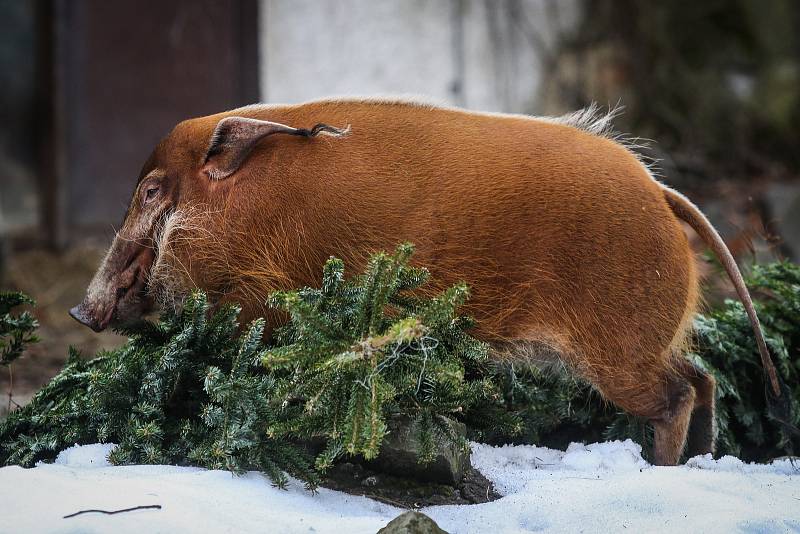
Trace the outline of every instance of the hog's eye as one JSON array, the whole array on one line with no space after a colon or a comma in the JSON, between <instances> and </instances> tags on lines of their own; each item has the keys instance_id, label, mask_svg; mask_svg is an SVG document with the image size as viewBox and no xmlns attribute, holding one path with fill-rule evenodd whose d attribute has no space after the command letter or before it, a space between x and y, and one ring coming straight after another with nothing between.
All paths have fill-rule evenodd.
<instances>
[{"instance_id":1,"label":"hog's eye","mask_svg":"<svg viewBox=\"0 0 800 534\"><path fill-rule=\"evenodd\" d=\"M144 202L146 203L150 201L155 198L159 191L159 186L151 186L146 189L145 194Z\"/></svg>"}]
</instances>

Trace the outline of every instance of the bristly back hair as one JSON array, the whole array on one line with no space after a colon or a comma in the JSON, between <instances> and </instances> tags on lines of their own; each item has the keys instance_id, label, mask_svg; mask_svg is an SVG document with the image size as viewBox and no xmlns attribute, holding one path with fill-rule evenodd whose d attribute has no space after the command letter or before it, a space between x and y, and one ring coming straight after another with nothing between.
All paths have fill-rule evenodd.
<instances>
[{"instance_id":1,"label":"bristly back hair","mask_svg":"<svg viewBox=\"0 0 800 534\"><path fill-rule=\"evenodd\" d=\"M609 106L608 111L604 111L596 102L592 102L590 105L582 109L568 113L558 117L553 118L551 121L573 127L594 135L611 139L615 139L618 134L613 125L613 120L624 112L624 106L618 103L613 106Z\"/></svg>"},{"instance_id":2,"label":"bristly back hair","mask_svg":"<svg viewBox=\"0 0 800 534\"><path fill-rule=\"evenodd\" d=\"M654 142L653 140L623 133L615 129L613 121L623 113L625 108L620 101L613 105L609 105L606 110L595 101L582 109L568 113L558 117L542 116L518 113L479 111L453 106L444 101L425 95L400 94L402 95L377 95L361 96L357 95L320 98L307 101L302 104L322 103L333 105L356 102L415 107L425 109L440 109L465 111L472 114L484 116L523 118L573 127L593 135L611 140L623 146L638 159L654 179L662 177L658 166L659 159L648 154ZM299 104L258 103L240 108L241 110L291 107ZM340 133L348 134L349 126Z\"/></svg>"},{"instance_id":3,"label":"bristly back hair","mask_svg":"<svg viewBox=\"0 0 800 534\"><path fill-rule=\"evenodd\" d=\"M652 150L653 140L623 133L617 130L612 121L624 113L625 107L618 101L616 104L608 106L607 111L595 102L582 109L553 118L545 117L536 117L544 120L573 127L593 135L611 140L621 145L634 155L648 171L654 179L662 177L658 164L660 159L647 154Z\"/></svg>"}]
</instances>

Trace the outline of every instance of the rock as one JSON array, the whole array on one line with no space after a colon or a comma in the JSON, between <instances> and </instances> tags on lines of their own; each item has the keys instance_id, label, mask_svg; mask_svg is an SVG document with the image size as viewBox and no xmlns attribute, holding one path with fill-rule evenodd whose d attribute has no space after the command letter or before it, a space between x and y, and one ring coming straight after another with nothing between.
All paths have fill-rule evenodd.
<instances>
[{"instance_id":1,"label":"rock","mask_svg":"<svg viewBox=\"0 0 800 534\"><path fill-rule=\"evenodd\" d=\"M426 506L475 504L488 502L501 498L494 490L491 482L469 463L469 449L455 446L446 439L440 440L438 453L432 464L422 465L417 463L419 447L416 437L418 429L409 418L395 417L389 421L390 434L386 438L379 458L369 462L360 457L337 463L328 471L322 486L351 494L366 496L385 503L415 509ZM452 432L464 437L465 427L448 420Z\"/></svg>"},{"instance_id":2,"label":"rock","mask_svg":"<svg viewBox=\"0 0 800 534\"><path fill-rule=\"evenodd\" d=\"M384 527L378 531L378 534L448 534L444 530L439 527L431 518L419 512L411 511L407 511L394 519Z\"/></svg>"},{"instance_id":3,"label":"rock","mask_svg":"<svg viewBox=\"0 0 800 534\"><path fill-rule=\"evenodd\" d=\"M365 496L386 503L411 509L417 509L422 507L442 505L463 505L490 502L501 497L494 491L492 483L473 467L469 467L457 486L439 483L423 481L372 470L362 465L348 462L343 462L335 465L327 472L322 485L327 488L345 492L354 495Z\"/></svg>"},{"instance_id":4,"label":"rock","mask_svg":"<svg viewBox=\"0 0 800 534\"><path fill-rule=\"evenodd\" d=\"M362 480L361 485L367 487L372 487L377 486L379 481L377 477L373 475L374 476L369 476Z\"/></svg>"},{"instance_id":5,"label":"rock","mask_svg":"<svg viewBox=\"0 0 800 534\"><path fill-rule=\"evenodd\" d=\"M462 498L467 502L475 504L489 502L499 499L501 496L495 491L494 486L484 475L474 468L470 467L467 471L459 487L459 492Z\"/></svg>"},{"instance_id":6,"label":"rock","mask_svg":"<svg viewBox=\"0 0 800 534\"><path fill-rule=\"evenodd\" d=\"M394 416L387 422L389 433L385 438L378 458L369 463L378 470L406 477L457 486L469 467L469 447L455 444L442 437L435 437L436 454L432 462L423 465L418 462L420 444L417 438L419 432L418 423L405 416ZM463 424L449 419L444 420L456 436L466 437L466 429Z\"/></svg>"}]
</instances>

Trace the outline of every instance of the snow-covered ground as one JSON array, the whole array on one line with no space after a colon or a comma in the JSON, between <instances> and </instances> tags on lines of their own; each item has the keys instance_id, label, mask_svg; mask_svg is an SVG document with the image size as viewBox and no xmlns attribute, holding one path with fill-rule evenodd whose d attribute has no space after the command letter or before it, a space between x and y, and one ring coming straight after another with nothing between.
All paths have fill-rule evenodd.
<instances>
[{"instance_id":1,"label":"snow-covered ground","mask_svg":"<svg viewBox=\"0 0 800 534\"><path fill-rule=\"evenodd\" d=\"M769 465L744 464L731 456L718 460L696 457L683 467L652 467L641 458L639 446L629 441L570 446L566 452L528 446L492 447L473 443L473 464L495 483L503 498L483 505L431 507L423 510L450 533L589 532L745 532L749 533L800 532L800 467L785 459ZM167 466L111 467L105 459L112 446L93 445L63 450L56 463L29 469L10 467L0 468L0 532L18 533L39 532L173 532L374 533L402 510L369 499L323 489L314 495L304 490L302 484L294 480L286 491L274 488L266 478L254 472L238 478L227 472ZM86 514L64 520L63 516L84 509L117 509L159 503L161 510L143 510L115 515Z\"/></svg>"}]
</instances>

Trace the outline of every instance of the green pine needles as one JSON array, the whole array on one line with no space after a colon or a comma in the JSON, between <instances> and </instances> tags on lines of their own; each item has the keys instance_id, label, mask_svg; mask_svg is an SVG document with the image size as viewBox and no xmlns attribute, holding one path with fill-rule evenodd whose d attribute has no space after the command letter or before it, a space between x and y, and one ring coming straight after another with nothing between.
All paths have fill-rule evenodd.
<instances>
[{"instance_id":1,"label":"green pine needles","mask_svg":"<svg viewBox=\"0 0 800 534\"><path fill-rule=\"evenodd\" d=\"M468 297L465 286L456 286L431 299L416 298L412 292L427 281L427 271L408 266L413 247L402 244L394 255L375 254L364 274L345 282L342 261L332 258L325 266L322 288L277 293L272 302L290 313L291 322L277 331L275 346L263 346L264 319L256 320L239 335L238 308L229 306L212 312L204 294L192 294L179 313L165 313L158 324L144 322L123 332L131 337L127 344L87 362L72 351L67 366L24 407L12 413L0 426L0 464L32 465L35 461L52 459L61 450L76 443L112 442L118 444L110 459L113 463L190 464L239 472L249 469L262 470L281 486L286 482L284 471L303 479L311 488L318 483L319 474L344 454L375 458L386 431L386 417L397 412L419 419L422 448L420 461L429 460L435 435L448 432L441 418L463 412L491 392L485 379L467 380L467 371L487 363L487 348L463 332L471 323L456 315L456 308ZM325 447L314 462L302 440L323 440Z\"/></svg>"},{"instance_id":2,"label":"green pine needles","mask_svg":"<svg viewBox=\"0 0 800 534\"><path fill-rule=\"evenodd\" d=\"M38 341L34 333L39 324L28 310L18 314L12 314L13 308L26 304L34 304L33 300L19 292L0 292L0 366L7 366L20 357L26 345Z\"/></svg>"},{"instance_id":3,"label":"green pine needles","mask_svg":"<svg viewBox=\"0 0 800 534\"><path fill-rule=\"evenodd\" d=\"M420 422L421 462L432 460L435 434L455 440L443 418L458 416L492 394L491 384L483 378L469 379L469 372L488 363L487 347L465 334L471 323L455 311L467 298L466 286L458 284L432 299L417 299L412 292L428 281L428 271L408 266L413 249L407 244L398 247L394 257L380 252L372 257L365 274L345 282L343 262L333 258L325 264L322 288L278 293L272 297L273 304L289 313L292 321L277 333L278 346L265 352L261 360L270 372L287 375L278 387L284 405L293 405L288 421L271 427L271 435L304 438L324 438L328 445L315 461L317 468L323 470L344 454L376 458L387 430L386 415L399 414L410 416Z\"/></svg>"},{"instance_id":4,"label":"green pine needles","mask_svg":"<svg viewBox=\"0 0 800 534\"><path fill-rule=\"evenodd\" d=\"M377 457L393 415L401 415L415 422L422 464L432 459L436 441L466 447L462 437L453 434L447 418L463 421L474 439L496 443L512 441L564 446L569 442L630 437L643 444L649 440L645 424L606 405L588 385L567 374L490 363L487 346L468 335L472 322L456 312L468 295L465 285L457 285L433 297L422 296L429 272L409 265L413 247L404 243L391 255L379 253L372 257L363 274L346 279L343 262L332 257L324 266L321 286L273 294L271 305L288 313L289 323L276 329L268 345L263 344L264 319L240 327L237 306L212 307L200 291L190 296L179 312L166 312L157 323L144 322L125 331L130 341L89 361L72 350L65 368L25 406L12 412L0 425L0 464L31 465L37 461L53 459L59 451L76 443L117 442L110 459L113 463L188 464L234 471L261 470L280 486L286 484L286 472L315 487L326 469L345 456ZM714 374L718 382L719 450L751 460L766 460L791 451L792 443L765 415L760 360L746 315L739 302L727 302L723 308L697 318L696 362ZM762 297L757 305L778 370L793 390L795 406L800 395L800 267L787 262L755 267L749 282ZM3 365L15 360L32 340L36 322L28 312L12 315L12 307L31 302L20 294L1 293L0 298L0 347Z\"/></svg>"},{"instance_id":5,"label":"green pine needles","mask_svg":"<svg viewBox=\"0 0 800 534\"><path fill-rule=\"evenodd\" d=\"M257 360L262 347L263 320L256 320L238 336L237 307L228 306L211 313L203 293L195 293L187 300L181 313L166 313L158 324L144 323L125 332L130 336L130 341L118 349L102 353L93 360L83 360L72 350L65 368L24 407L12 413L0 427L0 464L30 465L39 460L50 460L61 450L77 443L111 442L119 444L109 459L114 463L191 464L240 472L250 468L265 471L279 486L286 482L284 471L294 474L314 485L317 479L307 455L286 441L270 439L266 432L280 414L272 402L276 380L264 373Z\"/></svg>"}]
</instances>

